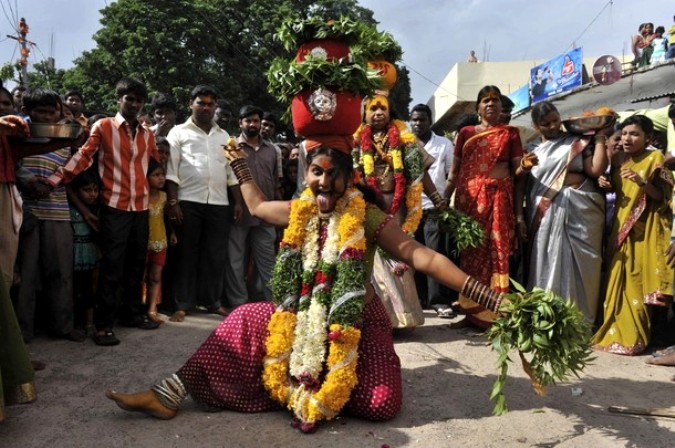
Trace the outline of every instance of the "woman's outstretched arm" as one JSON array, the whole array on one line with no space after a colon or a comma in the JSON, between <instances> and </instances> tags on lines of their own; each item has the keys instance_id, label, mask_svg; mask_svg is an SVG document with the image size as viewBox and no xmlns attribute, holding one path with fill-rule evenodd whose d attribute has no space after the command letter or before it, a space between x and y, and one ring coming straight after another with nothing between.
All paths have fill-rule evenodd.
<instances>
[{"instance_id":1,"label":"woman's outstretched arm","mask_svg":"<svg viewBox=\"0 0 675 448\"><path fill-rule=\"evenodd\" d=\"M395 221L391 220L381 231L378 236L377 242L391 257L404 262L411 266L417 271L429 276L448 287L460 292L467 279L468 275L462 271L446 257L419 243L403 232Z\"/></svg>"}]
</instances>

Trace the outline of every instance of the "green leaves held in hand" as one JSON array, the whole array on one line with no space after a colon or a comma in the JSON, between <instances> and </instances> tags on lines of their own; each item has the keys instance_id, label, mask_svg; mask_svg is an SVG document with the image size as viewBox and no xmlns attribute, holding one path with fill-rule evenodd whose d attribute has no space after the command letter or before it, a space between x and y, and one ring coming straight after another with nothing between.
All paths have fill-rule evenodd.
<instances>
[{"instance_id":1,"label":"green leaves held in hand","mask_svg":"<svg viewBox=\"0 0 675 448\"><path fill-rule=\"evenodd\" d=\"M497 364L500 373L495 382L489 399L495 400L494 415L502 415L508 411L503 389L506 381L509 359L508 354L511 349L518 349L525 370L531 378L538 393L543 394L544 387L566 379L572 374L578 377L583 370L593 359L590 345L591 329L581 313L571 301L565 300L551 292L536 287L528 293L519 283L513 282L515 288L518 292L504 295L506 299L499 309L504 314L494 322L487 333L493 349L499 354Z\"/></svg>"},{"instance_id":2,"label":"green leaves held in hand","mask_svg":"<svg viewBox=\"0 0 675 448\"><path fill-rule=\"evenodd\" d=\"M484 232L480 224L468 216L457 210L452 208L434 209L432 215L442 230L450 234L456 243L456 252L452 255L457 255L465 249L470 247L474 248L478 247L483 243L484 237Z\"/></svg>"}]
</instances>

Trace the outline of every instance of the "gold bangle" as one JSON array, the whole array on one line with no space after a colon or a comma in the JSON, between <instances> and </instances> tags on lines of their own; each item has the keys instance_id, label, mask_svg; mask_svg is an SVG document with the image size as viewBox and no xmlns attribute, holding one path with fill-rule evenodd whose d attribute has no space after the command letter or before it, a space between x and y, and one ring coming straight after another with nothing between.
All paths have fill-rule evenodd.
<instances>
[{"instance_id":1,"label":"gold bangle","mask_svg":"<svg viewBox=\"0 0 675 448\"><path fill-rule=\"evenodd\" d=\"M607 136L603 135L596 135L595 138L595 144L600 143L604 145L605 145L607 140Z\"/></svg>"}]
</instances>

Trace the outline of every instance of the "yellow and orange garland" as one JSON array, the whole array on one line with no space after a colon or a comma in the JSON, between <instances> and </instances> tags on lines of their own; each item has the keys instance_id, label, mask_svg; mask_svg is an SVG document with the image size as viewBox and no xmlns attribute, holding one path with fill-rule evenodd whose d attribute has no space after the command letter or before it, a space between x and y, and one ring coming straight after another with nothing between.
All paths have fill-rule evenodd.
<instances>
[{"instance_id":1,"label":"yellow and orange garland","mask_svg":"<svg viewBox=\"0 0 675 448\"><path fill-rule=\"evenodd\" d=\"M361 331L353 325L362 316L365 294L366 270L363 258L366 247L364 227L366 205L362 195L357 189L350 187L338 201L325 229L325 240L321 248L321 228L315 199L310 189L306 189L298 200L292 202L289 224L284 233L271 282L274 300L278 306L269 323L263 372L263 382L271 397L293 411L295 425L305 432L312 431L320 420L334 418L348 401L357 381L356 371Z\"/></svg>"},{"instance_id":2,"label":"yellow and orange garland","mask_svg":"<svg viewBox=\"0 0 675 448\"><path fill-rule=\"evenodd\" d=\"M409 236L414 234L420 223L423 215L422 204L423 185L421 181L423 170L421 156L416 146L417 142L416 137L408 131L405 123L400 120L392 120L387 129L387 138L394 171L395 189L391 206L387 212L395 215L405 197L406 215L401 227ZM355 143L359 145L361 150L361 157L366 183L377 192L381 193L375 174L374 152L371 126L367 124L362 124L355 134Z\"/></svg>"}]
</instances>

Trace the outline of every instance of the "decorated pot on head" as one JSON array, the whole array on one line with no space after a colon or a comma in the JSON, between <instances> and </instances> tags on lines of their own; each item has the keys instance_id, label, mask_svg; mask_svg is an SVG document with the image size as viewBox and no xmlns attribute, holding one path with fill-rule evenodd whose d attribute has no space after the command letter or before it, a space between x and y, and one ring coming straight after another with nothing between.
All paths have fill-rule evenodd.
<instances>
[{"instance_id":1,"label":"decorated pot on head","mask_svg":"<svg viewBox=\"0 0 675 448\"><path fill-rule=\"evenodd\" d=\"M294 130L300 135L306 136L313 135L334 134L347 135L354 131L360 124L359 111L362 97L352 92L341 90L339 86L332 85L304 89L294 96L292 100L291 108ZM321 61L332 62L337 64L350 63L350 53L349 46L344 42L334 39L321 39L302 44L295 58L296 64L302 64Z\"/></svg>"},{"instance_id":2,"label":"decorated pot on head","mask_svg":"<svg viewBox=\"0 0 675 448\"><path fill-rule=\"evenodd\" d=\"M281 102L290 103L290 110L295 132L304 137L316 135L351 135L359 127L361 100L383 85L375 70L368 67L366 61L372 58L372 52L366 55L362 49L371 45L372 38L367 42L363 41L364 29L371 30L372 26L342 18L337 21L325 21L315 18L305 20L284 22L277 36L288 51L295 51L295 56L291 61L275 58L268 72L268 90ZM367 36L376 36L375 32L368 31Z\"/></svg>"}]
</instances>

